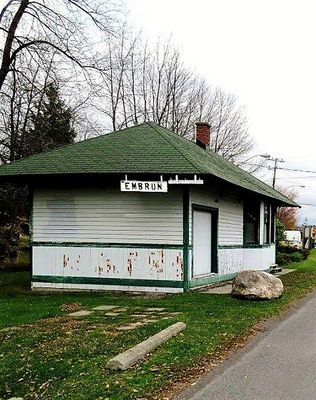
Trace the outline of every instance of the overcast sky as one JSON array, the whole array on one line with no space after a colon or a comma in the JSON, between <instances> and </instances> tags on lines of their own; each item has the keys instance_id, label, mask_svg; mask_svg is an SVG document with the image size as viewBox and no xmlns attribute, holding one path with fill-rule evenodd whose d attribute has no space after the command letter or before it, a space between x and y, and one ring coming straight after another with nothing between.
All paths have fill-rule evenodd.
<instances>
[{"instance_id":1,"label":"overcast sky","mask_svg":"<svg viewBox=\"0 0 316 400\"><path fill-rule=\"evenodd\" d=\"M286 162L279 166L286 168L293 168L316 171L316 134L315 121L316 89L316 25L315 21L316 9L316 0L293 1L289 0L189 0L125 0L129 10L128 21L153 41L159 37L167 38L171 35L176 46L180 48L183 58L187 65L206 78L210 84L220 87L236 95L240 104L244 106L249 123L250 131L256 142L255 154L268 153L275 157L282 157ZM316 174L301 172L284 172L278 171L277 182L283 186L305 185L305 188L295 188L299 193L299 202L311 204L315 207L304 206L300 212L301 221L307 216L309 223L316 223ZM267 181L272 179L272 172L267 170L262 176Z\"/></svg>"}]
</instances>

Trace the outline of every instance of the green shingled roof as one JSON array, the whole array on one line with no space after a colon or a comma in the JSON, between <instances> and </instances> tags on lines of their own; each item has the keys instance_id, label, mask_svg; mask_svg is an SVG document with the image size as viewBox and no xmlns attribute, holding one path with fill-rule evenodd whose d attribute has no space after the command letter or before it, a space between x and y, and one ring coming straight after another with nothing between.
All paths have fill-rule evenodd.
<instances>
[{"instance_id":1,"label":"green shingled roof","mask_svg":"<svg viewBox=\"0 0 316 400\"><path fill-rule=\"evenodd\" d=\"M211 151L207 151L198 146L193 142L177 135L167 129L151 122L147 122L136 126L66 146L50 151L34 155L0 167L0 177L40 175L73 174L118 173L209 174L246 189L277 200L284 204L297 206L297 204L269 186L233 164Z\"/></svg>"}]
</instances>

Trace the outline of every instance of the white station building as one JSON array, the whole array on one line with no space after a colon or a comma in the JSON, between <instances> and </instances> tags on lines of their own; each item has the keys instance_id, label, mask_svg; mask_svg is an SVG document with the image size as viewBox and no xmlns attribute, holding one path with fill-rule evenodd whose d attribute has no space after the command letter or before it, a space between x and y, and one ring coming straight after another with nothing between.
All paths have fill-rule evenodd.
<instances>
[{"instance_id":1,"label":"white station building","mask_svg":"<svg viewBox=\"0 0 316 400\"><path fill-rule=\"evenodd\" d=\"M261 181L209 150L210 136L209 124L197 123L196 143L179 136L160 126L149 122L129 128L32 156L0 167L0 182L28 183L32 191L31 234L32 256L32 287L37 289L153 291L162 292L181 292L218 281L230 279L239 271L247 269L266 270L275 262L275 213L278 206L298 206L297 204Z\"/></svg>"}]
</instances>

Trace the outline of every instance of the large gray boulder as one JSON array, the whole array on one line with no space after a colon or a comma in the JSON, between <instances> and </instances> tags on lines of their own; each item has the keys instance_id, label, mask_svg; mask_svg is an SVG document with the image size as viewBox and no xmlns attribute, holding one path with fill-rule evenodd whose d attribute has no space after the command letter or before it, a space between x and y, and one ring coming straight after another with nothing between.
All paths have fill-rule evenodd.
<instances>
[{"instance_id":1,"label":"large gray boulder","mask_svg":"<svg viewBox=\"0 0 316 400\"><path fill-rule=\"evenodd\" d=\"M235 278L232 285L232 290L231 294L235 297L240 297L248 299L270 299L277 298L281 296L283 292L283 284L281 280L277 277L263 271L247 270L238 273Z\"/></svg>"}]
</instances>

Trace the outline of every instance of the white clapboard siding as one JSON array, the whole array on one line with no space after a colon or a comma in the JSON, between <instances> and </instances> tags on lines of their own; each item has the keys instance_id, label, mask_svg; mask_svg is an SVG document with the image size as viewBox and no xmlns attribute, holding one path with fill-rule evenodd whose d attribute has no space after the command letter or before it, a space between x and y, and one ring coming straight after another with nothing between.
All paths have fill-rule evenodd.
<instances>
[{"instance_id":1,"label":"white clapboard siding","mask_svg":"<svg viewBox=\"0 0 316 400\"><path fill-rule=\"evenodd\" d=\"M46 242L89 242L112 243L145 243L174 245L183 243L183 219L182 196L181 191L177 188L170 188L169 193L132 193L120 192L118 188L100 189L50 189L39 189L34 191L33 216L33 241Z\"/></svg>"},{"instance_id":2,"label":"white clapboard siding","mask_svg":"<svg viewBox=\"0 0 316 400\"><path fill-rule=\"evenodd\" d=\"M214 189L214 191L193 187L190 191L190 244L192 237L192 204L196 204L204 206L213 207L219 209L218 234L218 245L243 245L243 205L236 194L225 191L225 194L218 195Z\"/></svg>"}]
</instances>

